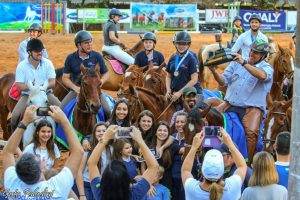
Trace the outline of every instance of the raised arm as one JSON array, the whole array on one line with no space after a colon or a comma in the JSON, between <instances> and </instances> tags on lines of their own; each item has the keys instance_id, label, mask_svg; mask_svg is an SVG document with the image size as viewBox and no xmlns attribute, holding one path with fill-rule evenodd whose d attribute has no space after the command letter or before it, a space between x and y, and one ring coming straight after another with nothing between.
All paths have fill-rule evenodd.
<instances>
[{"instance_id":1,"label":"raised arm","mask_svg":"<svg viewBox=\"0 0 300 200\"><path fill-rule=\"evenodd\" d=\"M71 171L73 175L74 178L76 178L83 154L83 149L79 140L67 118L61 109L57 106L50 106L51 111L49 111L49 115L58 123L61 124L62 127L66 135L67 140L69 145L70 153L70 155L65 164L65 167L68 167Z\"/></svg>"},{"instance_id":2,"label":"raised arm","mask_svg":"<svg viewBox=\"0 0 300 200\"><path fill-rule=\"evenodd\" d=\"M213 75L215 80L217 81L220 86L224 86L225 84L224 78L223 75L219 74L217 71L215 66L213 66L209 67L209 68Z\"/></svg>"}]
</instances>

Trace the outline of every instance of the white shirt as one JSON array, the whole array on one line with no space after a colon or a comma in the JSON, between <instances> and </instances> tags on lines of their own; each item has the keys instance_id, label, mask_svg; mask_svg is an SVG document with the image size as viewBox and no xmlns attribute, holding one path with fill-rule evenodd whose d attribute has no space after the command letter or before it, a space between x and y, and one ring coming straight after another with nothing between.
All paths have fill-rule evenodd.
<instances>
[{"instance_id":1,"label":"white shirt","mask_svg":"<svg viewBox=\"0 0 300 200\"><path fill-rule=\"evenodd\" d=\"M19 63L25 59L28 58L27 45L30 39L30 37L27 38L20 43L18 51L19 53L19 59L18 63ZM48 58L48 55L46 49L43 49L42 55L44 58Z\"/></svg>"},{"instance_id":2,"label":"white shirt","mask_svg":"<svg viewBox=\"0 0 300 200\"><path fill-rule=\"evenodd\" d=\"M222 200L236 200L240 199L241 195L242 180L241 179L239 175L232 175L232 176L226 179L225 180L225 184L223 193ZM200 181L197 180L193 178L188 178L185 183L184 187L185 191L185 196L186 200L194 200L198 199L205 200L209 200L209 192L202 190L200 186Z\"/></svg>"},{"instance_id":3,"label":"white shirt","mask_svg":"<svg viewBox=\"0 0 300 200\"><path fill-rule=\"evenodd\" d=\"M233 51L231 52L238 52L241 48L242 52L242 58L246 60L248 60L249 59L249 55L251 48L250 48L252 43L256 40L260 40L261 39L267 42L268 44L268 40L267 36L262 33L263 32L258 31L257 34L256 38L253 37L251 33L251 29L249 29L249 30L245 32L239 36L231 50Z\"/></svg>"},{"instance_id":4,"label":"white shirt","mask_svg":"<svg viewBox=\"0 0 300 200\"><path fill-rule=\"evenodd\" d=\"M4 186L6 194L10 195L18 193L20 196L15 197L11 196L7 199L14 200L31 200L43 199L41 198L37 198L43 195L45 197L50 197L48 198L42 198L45 199L66 200L69 194L74 183L74 178L70 169L66 167L63 168L60 173L46 181L41 181L35 184L29 185L25 183L17 177L15 166L10 166L12 167L7 168L4 174ZM29 194L37 195L30 197Z\"/></svg>"},{"instance_id":5,"label":"white shirt","mask_svg":"<svg viewBox=\"0 0 300 200\"><path fill-rule=\"evenodd\" d=\"M35 85L43 85L45 81L56 78L56 75L54 67L51 61L45 58L42 58L37 68L31 65L28 58L19 63L16 70L16 78L15 82L23 83L28 86L28 82L31 81L35 81ZM22 91L22 94L29 94L29 91Z\"/></svg>"},{"instance_id":6,"label":"white shirt","mask_svg":"<svg viewBox=\"0 0 300 200\"><path fill-rule=\"evenodd\" d=\"M41 160L45 159L46 163L46 169L50 169L52 168L54 164L54 160L49 156L48 150L44 149L37 148L35 152L34 151L34 144L32 143L28 145L27 145L24 150L23 153L30 153L39 156L40 160ZM56 159L60 157L60 153L58 148L56 144L54 144L54 149L55 157Z\"/></svg>"}]
</instances>

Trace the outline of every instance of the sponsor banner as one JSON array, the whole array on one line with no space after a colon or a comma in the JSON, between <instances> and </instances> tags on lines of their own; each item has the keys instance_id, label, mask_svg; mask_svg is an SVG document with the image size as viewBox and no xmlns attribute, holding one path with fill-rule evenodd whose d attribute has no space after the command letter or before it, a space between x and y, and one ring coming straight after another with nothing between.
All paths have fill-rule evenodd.
<instances>
[{"instance_id":1,"label":"sponsor banner","mask_svg":"<svg viewBox=\"0 0 300 200\"><path fill-rule=\"evenodd\" d=\"M0 5L0 30L17 30L28 29L28 28L33 22L37 22L40 23L41 21L41 4L39 3L25 3L5 2L1 2Z\"/></svg>"},{"instance_id":2,"label":"sponsor banner","mask_svg":"<svg viewBox=\"0 0 300 200\"><path fill-rule=\"evenodd\" d=\"M195 30L196 25L197 13L197 4L163 4L131 3L131 29L148 30L184 30L182 29L189 30Z\"/></svg>"},{"instance_id":3,"label":"sponsor banner","mask_svg":"<svg viewBox=\"0 0 300 200\"><path fill-rule=\"evenodd\" d=\"M76 23L77 21L77 9L71 9L67 8L66 11L66 22L69 23Z\"/></svg>"},{"instance_id":4,"label":"sponsor banner","mask_svg":"<svg viewBox=\"0 0 300 200\"><path fill-rule=\"evenodd\" d=\"M283 11L268 11L250 10L240 10L240 15L242 18L242 26L246 29L250 29L249 19L251 16L251 15L255 13L260 15L262 19L262 24L260 30L265 31L285 31L286 29L286 13Z\"/></svg>"}]
</instances>

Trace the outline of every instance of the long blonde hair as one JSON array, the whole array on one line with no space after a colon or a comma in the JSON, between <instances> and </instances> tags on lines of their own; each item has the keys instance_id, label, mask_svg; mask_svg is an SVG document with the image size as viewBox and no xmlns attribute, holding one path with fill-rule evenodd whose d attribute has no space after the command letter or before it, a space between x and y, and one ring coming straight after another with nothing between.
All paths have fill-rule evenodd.
<instances>
[{"instance_id":1,"label":"long blonde hair","mask_svg":"<svg viewBox=\"0 0 300 200\"><path fill-rule=\"evenodd\" d=\"M249 186L264 186L278 183L278 174L275 166L274 159L270 153L263 151L256 154L253 159L253 169L249 182Z\"/></svg>"}]
</instances>

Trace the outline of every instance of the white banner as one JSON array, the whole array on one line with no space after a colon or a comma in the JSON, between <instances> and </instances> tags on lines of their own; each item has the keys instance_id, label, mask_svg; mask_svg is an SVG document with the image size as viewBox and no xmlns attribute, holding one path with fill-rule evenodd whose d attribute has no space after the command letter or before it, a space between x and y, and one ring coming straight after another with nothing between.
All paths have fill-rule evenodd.
<instances>
[{"instance_id":1,"label":"white banner","mask_svg":"<svg viewBox=\"0 0 300 200\"><path fill-rule=\"evenodd\" d=\"M77 21L77 9L71 9L67 8L66 11L66 22L69 23L76 23Z\"/></svg>"}]
</instances>

